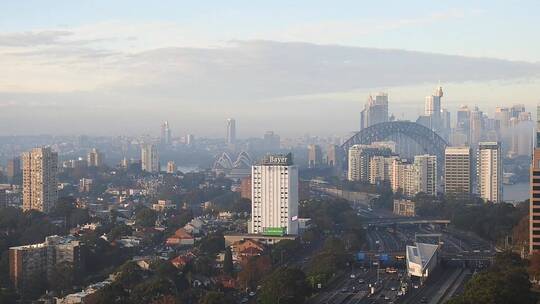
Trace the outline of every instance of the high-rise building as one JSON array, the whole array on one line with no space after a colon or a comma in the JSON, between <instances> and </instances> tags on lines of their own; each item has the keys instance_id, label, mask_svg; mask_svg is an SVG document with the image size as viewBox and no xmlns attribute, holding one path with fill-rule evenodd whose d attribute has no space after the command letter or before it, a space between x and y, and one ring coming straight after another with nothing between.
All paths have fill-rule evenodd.
<instances>
[{"instance_id":1,"label":"high-rise building","mask_svg":"<svg viewBox=\"0 0 540 304\"><path fill-rule=\"evenodd\" d=\"M58 168L58 154L52 151L50 147L44 148L35 148L28 152L23 153L22 157L23 163L23 210L36 210L47 213L55 206L58 196L57 174Z\"/></svg>"},{"instance_id":2,"label":"high-rise building","mask_svg":"<svg viewBox=\"0 0 540 304\"><path fill-rule=\"evenodd\" d=\"M320 145L311 144L309 145L308 146L308 166L309 168L313 168L321 166L323 157L322 156L322 151Z\"/></svg>"},{"instance_id":3,"label":"high-rise building","mask_svg":"<svg viewBox=\"0 0 540 304\"><path fill-rule=\"evenodd\" d=\"M395 159L392 166L391 187L394 192L398 192L400 189L404 196L412 197L419 192L419 183L417 170L415 165L405 160L399 159Z\"/></svg>"},{"instance_id":4,"label":"high-rise building","mask_svg":"<svg viewBox=\"0 0 540 304\"><path fill-rule=\"evenodd\" d=\"M87 163L88 167L100 167L103 165L104 155L98 149L94 148L88 153L87 158Z\"/></svg>"},{"instance_id":5,"label":"high-rise building","mask_svg":"<svg viewBox=\"0 0 540 304\"><path fill-rule=\"evenodd\" d=\"M141 148L141 166L142 170L148 172L152 173L156 173L160 171L159 164L159 157L158 153L157 148L155 145L151 144L143 144Z\"/></svg>"},{"instance_id":6,"label":"high-rise building","mask_svg":"<svg viewBox=\"0 0 540 304\"><path fill-rule=\"evenodd\" d=\"M447 111L442 109L441 104L442 99L443 95L443 91L441 85L435 90L434 94L425 98L425 106L424 113L423 117L419 118L418 122L433 130L445 138L448 138L449 134L450 113Z\"/></svg>"},{"instance_id":7,"label":"high-rise building","mask_svg":"<svg viewBox=\"0 0 540 304\"><path fill-rule=\"evenodd\" d=\"M540 252L540 148L537 143L537 147L534 149L532 162L531 166L530 187L530 194L529 231L529 245L530 253L536 252ZM537 129L537 135L539 132Z\"/></svg>"},{"instance_id":8,"label":"high-rise building","mask_svg":"<svg viewBox=\"0 0 540 304\"><path fill-rule=\"evenodd\" d=\"M512 156L528 156L532 155L532 150L534 146L534 123L532 120L530 112L520 112L518 118L512 117L510 120L507 144L510 148L508 154Z\"/></svg>"},{"instance_id":9,"label":"high-rise building","mask_svg":"<svg viewBox=\"0 0 540 304\"><path fill-rule=\"evenodd\" d=\"M529 226L529 252L531 253L540 251L540 103L537 107L537 111L536 142L533 153L532 162L530 170L530 183Z\"/></svg>"},{"instance_id":10,"label":"high-rise building","mask_svg":"<svg viewBox=\"0 0 540 304\"><path fill-rule=\"evenodd\" d=\"M226 140L227 144L232 145L234 145L236 142L236 128L235 119L231 118L230 118L228 119L227 120L227 135Z\"/></svg>"},{"instance_id":11,"label":"high-rise building","mask_svg":"<svg viewBox=\"0 0 540 304\"><path fill-rule=\"evenodd\" d=\"M414 164L415 170L417 174L418 188L418 192L422 192L428 195L432 195L433 196L437 194L437 157L434 155L429 155L418 155L414 157Z\"/></svg>"},{"instance_id":12,"label":"high-rise building","mask_svg":"<svg viewBox=\"0 0 540 304\"><path fill-rule=\"evenodd\" d=\"M266 131L263 137L263 149L264 151L269 152L276 151L280 149L280 136L272 131Z\"/></svg>"},{"instance_id":13,"label":"high-rise building","mask_svg":"<svg viewBox=\"0 0 540 304\"><path fill-rule=\"evenodd\" d=\"M520 113L525 112L525 108L524 104L514 104L510 110L510 114L512 118L513 117L518 118Z\"/></svg>"},{"instance_id":14,"label":"high-rise building","mask_svg":"<svg viewBox=\"0 0 540 304\"><path fill-rule=\"evenodd\" d=\"M168 122L169 121L165 121L161 126L161 134L160 141L161 139L161 144L165 145L169 145L172 143L171 132Z\"/></svg>"},{"instance_id":15,"label":"high-rise building","mask_svg":"<svg viewBox=\"0 0 540 304\"><path fill-rule=\"evenodd\" d=\"M394 161L399 158L396 156L384 157L386 156L373 156L370 161L370 169L369 182L372 184L377 184L383 182L390 182L392 175L392 168Z\"/></svg>"},{"instance_id":16,"label":"high-rise building","mask_svg":"<svg viewBox=\"0 0 540 304\"><path fill-rule=\"evenodd\" d=\"M85 178L83 178L79 180L79 192L84 193L90 192L92 190L93 180L91 179Z\"/></svg>"},{"instance_id":17,"label":"high-rise building","mask_svg":"<svg viewBox=\"0 0 540 304\"><path fill-rule=\"evenodd\" d=\"M455 195L462 195L466 196L470 194L472 190L472 153L470 147L448 147L445 151L445 160L444 187L445 193Z\"/></svg>"},{"instance_id":18,"label":"high-rise building","mask_svg":"<svg viewBox=\"0 0 540 304\"><path fill-rule=\"evenodd\" d=\"M292 154L286 155L267 155L261 163L252 167L252 211L251 230L253 233L266 234L285 234L294 235L298 234L298 167L292 164Z\"/></svg>"},{"instance_id":19,"label":"high-rise building","mask_svg":"<svg viewBox=\"0 0 540 304\"><path fill-rule=\"evenodd\" d=\"M168 161L167 166L167 173L169 174L173 174L177 172L177 166L175 162L173 161Z\"/></svg>"},{"instance_id":20,"label":"high-rise building","mask_svg":"<svg viewBox=\"0 0 540 304\"><path fill-rule=\"evenodd\" d=\"M34 244L9 248L9 261L10 277L12 282L17 289L24 291L30 279L40 278L44 279L51 275L54 269L55 265L66 262L71 264L75 272L82 270L83 264L82 244L71 237L52 236L48 236L44 243Z\"/></svg>"},{"instance_id":21,"label":"high-rise building","mask_svg":"<svg viewBox=\"0 0 540 304\"><path fill-rule=\"evenodd\" d=\"M372 95L368 96L368 100L365 105L364 109L361 114L360 130L376 124L388 121L389 117L388 112L388 94L380 92L376 95L374 99Z\"/></svg>"},{"instance_id":22,"label":"high-rise building","mask_svg":"<svg viewBox=\"0 0 540 304\"><path fill-rule=\"evenodd\" d=\"M342 148L336 145L328 145L326 155L326 164L331 167L340 167L342 163Z\"/></svg>"},{"instance_id":23,"label":"high-rise building","mask_svg":"<svg viewBox=\"0 0 540 304\"><path fill-rule=\"evenodd\" d=\"M480 142L478 147L477 166L477 170L478 192L481 198L487 201L497 203L502 201L502 183L503 173L501 148L499 142Z\"/></svg>"},{"instance_id":24,"label":"high-rise building","mask_svg":"<svg viewBox=\"0 0 540 304\"><path fill-rule=\"evenodd\" d=\"M476 106L474 110L470 112L470 121L469 125L470 127L469 143L472 147L476 145L480 142L482 138L483 128L483 114L478 108Z\"/></svg>"},{"instance_id":25,"label":"high-rise building","mask_svg":"<svg viewBox=\"0 0 540 304\"><path fill-rule=\"evenodd\" d=\"M383 156L388 157L393 155L392 150L389 148L375 147L371 145L353 145L348 152L348 180L353 181L360 181L369 182L370 176L370 161L372 157L377 156Z\"/></svg>"},{"instance_id":26,"label":"high-rise building","mask_svg":"<svg viewBox=\"0 0 540 304\"><path fill-rule=\"evenodd\" d=\"M21 174L21 162L19 157L15 157L13 158L8 160L6 171L7 177L9 182L12 183L14 182L15 178Z\"/></svg>"},{"instance_id":27,"label":"high-rise building","mask_svg":"<svg viewBox=\"0 0 540 304\"><path fill-rule=\"evenodd\" d=\"M187 134L185 137L185 144L190 146L194 144L194 142L195 138L193 134Z\"/></svg>"}]
</instances>

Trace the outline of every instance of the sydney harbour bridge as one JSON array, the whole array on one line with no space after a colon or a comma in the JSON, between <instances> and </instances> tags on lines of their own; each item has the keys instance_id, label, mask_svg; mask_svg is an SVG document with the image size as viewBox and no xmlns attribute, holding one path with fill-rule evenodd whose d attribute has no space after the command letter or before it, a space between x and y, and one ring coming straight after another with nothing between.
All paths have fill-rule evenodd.
<instances>
[{"instance_id":1,"label":"sydney harbour bridge","mask_svg":"<svg viewBox=\"0 0 540 304\"><path fill-rule=\"evenodd\" d=\"M397 152L404 157L411 157L418 154L425 154L436 155L438 160L438 165L441 166L444 159L444 153L447 143L444 139L432 130L418 123L409 121L390 121L376 124L368 127L358 132L345 142L341 147L347 152L351 146L358 144L370 144L374 142L391 140L396 142L398 147Z\"/></svg>"}]
</instances>

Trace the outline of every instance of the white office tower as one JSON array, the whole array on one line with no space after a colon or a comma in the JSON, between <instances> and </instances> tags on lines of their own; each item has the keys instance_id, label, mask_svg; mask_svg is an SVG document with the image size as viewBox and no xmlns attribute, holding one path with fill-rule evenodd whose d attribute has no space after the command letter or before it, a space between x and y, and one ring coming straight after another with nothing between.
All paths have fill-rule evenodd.
<instances>
[{"instance_id":1,"label":"white office tower","mask_svg":"<svg viewBox=\"0 0 540 304\"><path fill-rule=\"evenodd\" d=\"M23 211L36 210L47 213L54 207L57 201L58 197L57 173L58 169L58 154L52 151L50 147L44 148L35 148L28 152L23 153L22 157L23 163Z\"/></svg>"},{"instance_id":2,"label":"white office tower","mask_svg":"<svg viewBox=\"0 0 540 304\"><path fill-rule=\"evenodd\" d=\"M286 155L269 155L265 157L261 163L252 167L252 209L251 232L261 234L274 234L278 231L282 231L282 234L294 235L298 234L298 167L292 164L292 156L290 153Z\"/></svg>"},{"instance_id":3,"label":"white office tower","mask_svg":"<svg viewBox=\"0 0 540 304\"><path fill-rule=\"evenodd\" d=\"M143 144L141 148L141 166L142 170L148 172L152 173L156 173L159 172L159 158L157 149L155 145L151 144Z\"/></svg>"},{"instance_id":4,"label":"white office tower","mask_svg":"<svg viewBox=\"0 0 540 304\"><path fill-rule=\"evenodd\" d=\"M478 147L477 166L478 193L483 200L497 203L502 201L502 181L503 175L502 158L500 144L497 142L480 142Z\"/></svg>"},{"instance_id":5,"label":"white office tower","mask_svg":"<svg viewBox=\"0 0 540 304\"><path fill-rule=\"evenodd\" d=\"M230 118L228 119L227 120L227 136L226 140L227 144L231 144L231 145L236 143L236 130L235 119L231 118Z\"/></svg>"},{"instance_id":6,"label":"white office tower","mask_svg":"<svg viewBox=\"0 0 540 304\"><path fill-rule=\"evenodd\" d=\"M437 157L434 155L425 155L419 155L415 156L414 161L414 165L417 173L418 187L418 192L422 192L429 195L437 195Z\"/></svg>"},{"instance_id":7,"label":"white office tower","mask_svg":"<svg viewBox=\"0 0 540 304\"><path fill-rule=\"evenodd\" d=\"M445 193L455 195L464 195L466 196L471 193L472 187L472 155L470 147L465 146L463 147L447 147L445 150L445 158L444 189Z\"/></svg>"}]
</instances>

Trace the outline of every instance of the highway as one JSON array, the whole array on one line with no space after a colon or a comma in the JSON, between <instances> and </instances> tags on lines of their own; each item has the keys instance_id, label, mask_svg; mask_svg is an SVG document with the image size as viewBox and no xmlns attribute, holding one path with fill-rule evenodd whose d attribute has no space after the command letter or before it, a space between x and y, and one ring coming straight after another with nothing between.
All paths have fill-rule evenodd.
<instances>
[{"instance_id":1,"label":"highway","mask_svg":"<svg viewBox=\"0 0 540 304\"><path fill-rule=\"evenodd\" d=\"M364 268L351 269L335 277L330 285L310 300L309 303L322 304L404 303L444 303L463 288L463 284L471 277L471 273L479 268L485 267L495 253L492 244L472 234L448 228L446 221L438 224L430 219L416 218L408 221L402 218L397 218L387 211L372 210L356 200L351 203L359 215L363 216L371 223L376 224L367 227L366 236L366 244L363 250L367 255ZM377 268L371 264L383 254L405 255L405 245L413 245L415 241L437 244L440 240L441 250L440 255L444 261L428 279L422 284L407 276L404 261L391 261L389 265L396 267L399 273L389 274L385 272L386 265L381 265L379 272L379 281L377 281ZM401 286L407 291L402 295L398 295ZM386 225L393 220L400 223L396 225ZM370 291L370 285L376 287L373 295ZM355 274L353 279L350 274ZM380 226L376 223L384 223Z\"/></svg>"}]
</instances>

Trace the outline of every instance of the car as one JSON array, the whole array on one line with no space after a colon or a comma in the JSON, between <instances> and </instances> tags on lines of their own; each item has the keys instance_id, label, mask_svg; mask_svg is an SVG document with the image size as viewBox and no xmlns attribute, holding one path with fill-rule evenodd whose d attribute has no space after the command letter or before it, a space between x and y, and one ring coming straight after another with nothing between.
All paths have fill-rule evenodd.
<instances>
[{"instance_id":1,"label":"car","mask_svg":"<svg viewBox=\"0 0 540 304\"><path fill-rule=\"evenodd\" d=\"M384 299L388 301L389 300L391 299L387 296L385 296Z\"/></svg>"},{"instance_id":2,"label":"car","mask_svg":"<svg viewBox=\"0 0 540 304\"><path fill-rule=\"evenodd\" d=\"M343 293L348 291L349 290L345 287L341 289L341 293L342 291Z\"/></svg>"},{"instance_id":3,"label":"car","mask_svg":"<svg viewBox=\"0 0 540 304\"><path fill-rule=\"evenodd\" d=\"M351 274L350 277L351 279L355 279L356 278L355 274Z\"/></svg>"},{"instance_id":4,"label":"car","mask_svg":"<svg viewBox=\"0 0 540 304\"><path fill-rule=\"evenodd\" d=\"M414 284L413 287L413 288L418 289L419 287L419 285L418 284Z\"/></svg>"},{"instance_id":5,"label":"car","mask_svg":"<svg viewBox=\"0 0 540 304\"><path fill-rule=\"evenodd\" d=\"M359 278L358 283L363 284L365 283L364 279L360 279Z\"/></svg>"},{"instance_id":6,"label":"car","mask_svg":"<svg viewBox=\"0 0 540 304\"><path fill-rule=\"evenodd\" d=\"M396 291L396 287L391 287L391 291Z\"/></svg>"},{"instance_id":7,"label":"car","mask_svg":"<svg viewBox=\"0 0 540 304\"><path fill-rule=\"evenodd\" d=\"M426 297L422 297L420 301L420 303L428 303L428 301Z\"/></svg>"},{"instance_id":8,"label":"car","mask_svg":"<svg viewBox=\"0 0 540 304\"><path fill-rule=\"evenodd\" d=\"M250 293L249 291L249 296L252 297L256 295L257 294L253 291L251 291Z\"/></svg>"}]
</instances>

